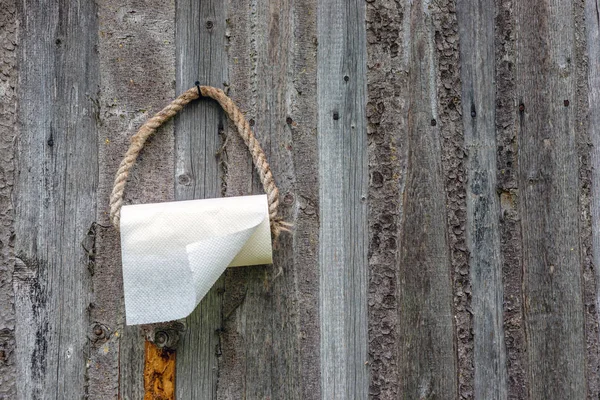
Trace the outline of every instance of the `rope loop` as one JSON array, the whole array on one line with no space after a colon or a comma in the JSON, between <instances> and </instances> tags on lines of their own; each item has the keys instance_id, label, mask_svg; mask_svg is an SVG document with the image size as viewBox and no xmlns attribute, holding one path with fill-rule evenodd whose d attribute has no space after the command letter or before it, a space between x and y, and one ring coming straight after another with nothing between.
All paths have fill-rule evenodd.
<instances>
[{"instance_id":1,"label":"rope loop","mask_svg":"<svg viewBox=\"0 0 600 400\"><path fill-rule=\"evenodd\" d=\"M238 133L243 140L250 152L267 197L271 230L276 240L281 232L290 230L291 224L282 221L277 215L279 203L279 192L277 188L265 154L258 141L252 132L249 123L234 102L220 89L209 86L201 86L196 81L196 85L183 93L163 109L145 122L131 139L131 144L119 166L110 198L110 219L114 227L118 230L120 222L120 213L123 202L123 196L128 176L136 160L146 141L158 128L177 114L186 105L192 101L201 97L209 97L218 102L226 114L235 125Z\"/></svg>"}]
</instances>

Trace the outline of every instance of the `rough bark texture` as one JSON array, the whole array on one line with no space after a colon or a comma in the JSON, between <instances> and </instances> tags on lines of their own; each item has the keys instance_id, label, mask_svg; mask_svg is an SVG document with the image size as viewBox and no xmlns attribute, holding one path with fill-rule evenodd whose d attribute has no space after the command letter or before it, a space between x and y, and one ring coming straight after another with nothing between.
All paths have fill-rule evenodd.
<instances>
[{"instance_id":1,"label":"rough bark texture","mask_svg":"<svg viewBox=\"0 0 600 400\"><path fill-rule=\"evenodd\" d=\"M598 319L600 246L600 5L597 0L574 1L452 0L345 0L113 1L28 0L0 2L0 399L143 399L145 347L157 328L125 326L118 232L108 226L108 199L115 172L133 134L143 121L196 81L225 89L244 111L267 154L281 194L281 215L295 227L277 243L274 265L229 269L187 321L176 351L175 392L178 399L343 399L348 398L597 399L600 391L600 359ZM127 185L126 203L136 203L263 193L246 148L216 104L203 99L190 105L147 143ZM173 389L172 368L166 382L153 372L153 392Z\"/></svg>"},{"instance_id":2,"label":"rough bark texture","mask_svg":"<svg viewBox=\"0 0 600 400\"><path fill-rule=\"evenodd\" d=\"M14 149L16 134L16 95L17 73L16 69L17 59L17 9L15 1L9 0L0 2L0 399L5 400L14 399L16 395L16 368L15 317L13 287L12 283L14 266L13 247L14 236L12 195L15 171L14 158Z\"/></svg>"},{"instance_id":3,"label":"rough bark texture","mask_svg":"<svg viewBox=\"0 0 600 400\"><path fill-rule=\"evenodd\" d=\"M367 68L368 101L366 110L369 157L369 268L368 305L370 381L369 395L375 399L398 398L400 379L398 368L399 354L397 343L399 315L397 311L398 303L398 223L403 217L402 197L398 193L403 193L406 180L407 155L406 137L408 105L407 94L410 58L410 44L404 40L410 35L410 7L395 1L374 1L367 4Z\"/></svg>"}]
</instances>

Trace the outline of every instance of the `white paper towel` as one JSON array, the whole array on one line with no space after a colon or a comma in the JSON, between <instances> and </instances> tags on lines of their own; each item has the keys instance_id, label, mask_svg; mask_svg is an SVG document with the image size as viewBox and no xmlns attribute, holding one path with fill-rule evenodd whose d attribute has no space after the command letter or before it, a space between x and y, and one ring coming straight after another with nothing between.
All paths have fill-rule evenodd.
<instances>
[{"instance_id":1,"label":"white paper towel","mask_svg":"<svg viewBox=\"0 0 600 400\"><path fill-rule=\"evenodd\" d=\"M162 322L183 318L190 314L228 266L258 265L272 263L272 252L267 195L236 197L122 206L120 227L126 319L128 325Z\"/></svg>"}]
</instances>

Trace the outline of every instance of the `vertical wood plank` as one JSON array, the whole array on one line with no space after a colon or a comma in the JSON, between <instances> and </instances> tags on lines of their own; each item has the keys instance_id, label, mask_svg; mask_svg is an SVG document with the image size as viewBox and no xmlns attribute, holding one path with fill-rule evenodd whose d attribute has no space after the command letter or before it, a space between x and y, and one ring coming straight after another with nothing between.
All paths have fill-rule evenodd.
<instances>
[{"instance_id":1,"label":"vertical wood plank","mask_svg":"<svg viewBox=\"0 0 600 400\"><path fill-rule=\"evenodd\" d=\"M595 317L591 321L586 323L587 353L588 364L587 371L588 398L599 397L600 387L600 369L599 365L600 351L598 347L598 313L600 298L600 228L600 165L600 45L600 5L597 0L587 0L584 5L585 25L585 36L579 38L579 42L585 40L587 55L587 98L579 99L584 104L578 104L578 111L587 113L587 124L583 125L586 132L582 143L585 152L589 152L588 177L590 181L583 181L584 187L587 191L589 211L584 209L584 218L587 214L587 222L591 225L589 248L591 252L591 260L586 259L588 265L584 273L584 278L586 315L588 322L590 314Z\"/></svg>"},{"instance_id":2,"label":"vertical wood plank","mask_svg":"<svg viewBox=\"0 0 600 400\"><path fill-rule=\"evenodd\" d=\"M494 1L473 2L458 0L457 5L461 57L462 109L466 151L468 155L467 166L468 177L467 202L467 244L470 251L470 273L472 293L474 365L473 399L507 399L507 382L503 322L503 302L502 269L500 253L500 234L498 220L499 204L496 183L496 156L494 58L494 24L495 6Z\"/></svg>"},{"instance_id":3,"label":"vertical wood plank","mask_svg":"<svg viewBox=\"0 0 600 400\"><path fill-rule=\"evenodd\" d=\"M515 38L517 34L515 28L514 5L512 0L496 0L495 38L496 122L497 160L497 183L500 200L500 210L499 227L500 231L504 304L503 308L507 373L507 394L510 399L528 399L527 354L527 343L525 335L525 325L523 311L523 254L520 209L519 205L522 200L519 195L518 174L518 158L519 150L517 137L518 109L520 104L516 101L515 50Z\"/></svg>"},{"instance_id":4,"label":"vertical wood plank","mask_svg":"<svg viewBox=\"0 0 600 400\"><path fill-rule=\"evenodd\" d=\"M296 1L232 1L228 6L227 38L230 94L245 113L268 156L280 193L280 213L285 220L294 223L293 233L281 235L275 250L273 266L232 269L226 273L223 313L222 355L220 359L219 398L274 398L307 399L320 397L319 363L318 276L317 256L318 236L318 190L316 129L316 0L300 0ZM227 170L226 189L228 196L263 192L252 167L246 148L235 132L229 130L226 150Z\"/></svg>"},{"instance_id":5,"label":"vertical wood plank","mask_svg":"<svg viewBox=\"0 0 600 400\"><path fill-rule=\"evenodd\" d=\"M578 167L576 147L576 70L580 61L575 58L574 4L568 1L552 2L540 1L535 8L520 2L515 5L517 39L516 46L516 96L522 106L518 121L519 171L518 180L522 201L520 205L523 243L523 270L525 330L528 343L529 377L529 392L532 398L584 398L586 394L585 371L585 352L581 273L582 266L578 225Z\"/></svg>"},{"instance_id":6,"label":"vertical wood plank","mask_svg":"<svg viewBox=\"0 0 600 400\"><path fill-rule=\"evenodd\" d=\"M17 4L12 0L0 1L0 144L0 319L0 399L9 399L16 398L17 371L16 366L15 319L12 277L14 269L14 256L12 247L14 230L13 223L14 217L13 213L12 194L15 175L14 145L17 132L16 118L17 52Z\"/></svg>"},{"instance_id":7,"label":"vertical wood plank","mask_svg":"<svg viewBox=\"0 0 600 400\"><path fill-rule=\"evenodd\" d=\"M369 250L368 315L370 383L369 396L374 399L398 398L400 394L399 354L398 271L399 260L398 233L398 223L403 219L402 195L406 181L407 155L406 132L408 125L408 99L410 51L410 5L405 2L398 3L394 0L367 2L367 79L368 99L366 111L367 121L369 168Z\"/></svg>"},{"instance_id":8,"label":"vertical wood plank","mask_svg":"<svg viewBox=\"0 0 600 400\"><path fill-rule=\"evenodd\" d=\"M573 6L574 34L575 39L573 53L576 60L575 73L574 116L576 122L575 127L579 183L578 192L578 230L580 241L580 251L582 275L582 292L584 327L584 357L586 372L585 378L587 399L600 398L600 334L597 293L598 282L596 278L593 250L593 225L591 213L591 208L594 201L592 194L592 180L593 166L591 160L592 145L589 128L586 122L590 115L589 92L595 88L587 86L591 74L589 64L586 31L586 24L578 22L588 19L585 2L574 2ZM598 23L598 13L595 19Z\"/></svg>"},{"instance_id":9,"label":"vertical wood plank","mask_svg":"<svg viewBox=\"0 0 600 400\"><path fill-rule=\"evenodd\" d=\"M176 118L175 129L176 138L175 155L176 159L175 174L175 199L180 200L221 197L221 181L218 152L221 146L220 132L226 123L224 115L214 101L202 100L187 107L185 111ZM221 1L178 1L176 5L176 93L185 91L198 80L204 85L223 87L226 71L225 34L225 4ZM176 393L178 399L216 399L218 369L217 356L220 351L219 332L221 325L222 280L220 280L205 297L197 308L186 320L187 327L180 340L177 353Z\"/></svg>"},{"instance_id":10,"label":"vertical wood plank","mask_svg":"<svg viewBox=\"0 0 600 400\"><path fill-rule=\"evenodd\" d=\"M428 1L417 1L412 4L410 14L412 40L408 49L411 61L410 67L409 109L406 144L408 153L406 179L402 195L403 218L399 223L399 293L398 297L401 395L407 398L424 398L428 397L453 398L457 397L457 362L454 338L450 268L450 259L446 215L446 203L441 158L442 145L440 138L446 128L452 133L450 118L444 118L445 111L439 108L436 75L436 51L432 27L435 17Z\"/></svg>"},{"instance_id":11,"label":"vertical wood plank","mask_svg":"<svg viewBox=\"0 0 600 400\"><path fill-rule=\"evenodd\" d=\"M66 1L27 1L19 4L20 26L27 35L23 35L19 53L19 112L18 174L15 184L15 252L17 259L14 278L17 341L18 397L30 399L53 398L82 398L86 396L86 360L88 353L88 307L90 299L91 283L87 265L87 256L81 244L95 218L98 162L95 111L98 82L98 58L95 52L97 24L95 2L78 3Z\"/></svg>"},{"instance_id":12,"label":"vertical wood plank","mask_svg":"<svg viewBox=\"0 0 600 400\"><path fill-rule=\"evenodd\" d=\"M88 233L86 246L94 256L89 260L88 267L92 272L93 294L90 305L90 321L88 332L91 343L89 362L89 397L93 399L121 398L126 399L142 399L144 394L144 339L138 326L125 326L119 234L109 223L109 198L117 168L129 145L131 137L145 120L159 110L174 97L174 6L171 2L129 0L125 1L101 0L97 2L99 24L97 32L100 76L97 110L98 132L99 181L97 223ZM173 200L173 124L166 124L146 144L131 173L124 198L126 205Z\"/></svg>"},{"instance_id":13,"label":"vertical wood plank","mask_svg":"<svg viewBox=\"0 0 600 400\"><path fill-rule=\"evenodd\" d=\"M319 145L320 216L321 220L319 249L321 333L321 382L323 399L367 398L368 390L366 293L367 289L367 214L366 204L367 184L366 96L366 53L365 4L358 1L320 1L318 7L318 59L317 82L319 113L318 119Z\"/></svg>"}]
</instances>

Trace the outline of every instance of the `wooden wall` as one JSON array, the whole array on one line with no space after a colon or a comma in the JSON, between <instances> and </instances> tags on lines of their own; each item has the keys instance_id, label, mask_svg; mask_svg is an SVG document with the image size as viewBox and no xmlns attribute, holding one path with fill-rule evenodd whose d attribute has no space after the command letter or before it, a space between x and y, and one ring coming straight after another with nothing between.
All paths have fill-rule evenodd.
<instances>
[{"instance_id":1,"label":"wooden wall","mask_svg":"<svg viewBox=\"0 0 600 400\"><path fill-rule=\"evenodd\" d=\"M108 200L114 174L131 136L143 121L196 81L225 89L243 110L267 153L281 193L281 214L295 226L277 245L274 265L229 269L186 322L177 349L176 398L186 399L597 399L600 395L599 315L600 277L600 5L597 1L435 0L216 0L144 1L0 0L0 399L139 399L143 397L144 340L148 330L124 324L119 238L108 222ZM137 203L262 193L244 145L214 102L200 99L148 142L130 179L125 202Z\"/></svg>"}]
</instances>

